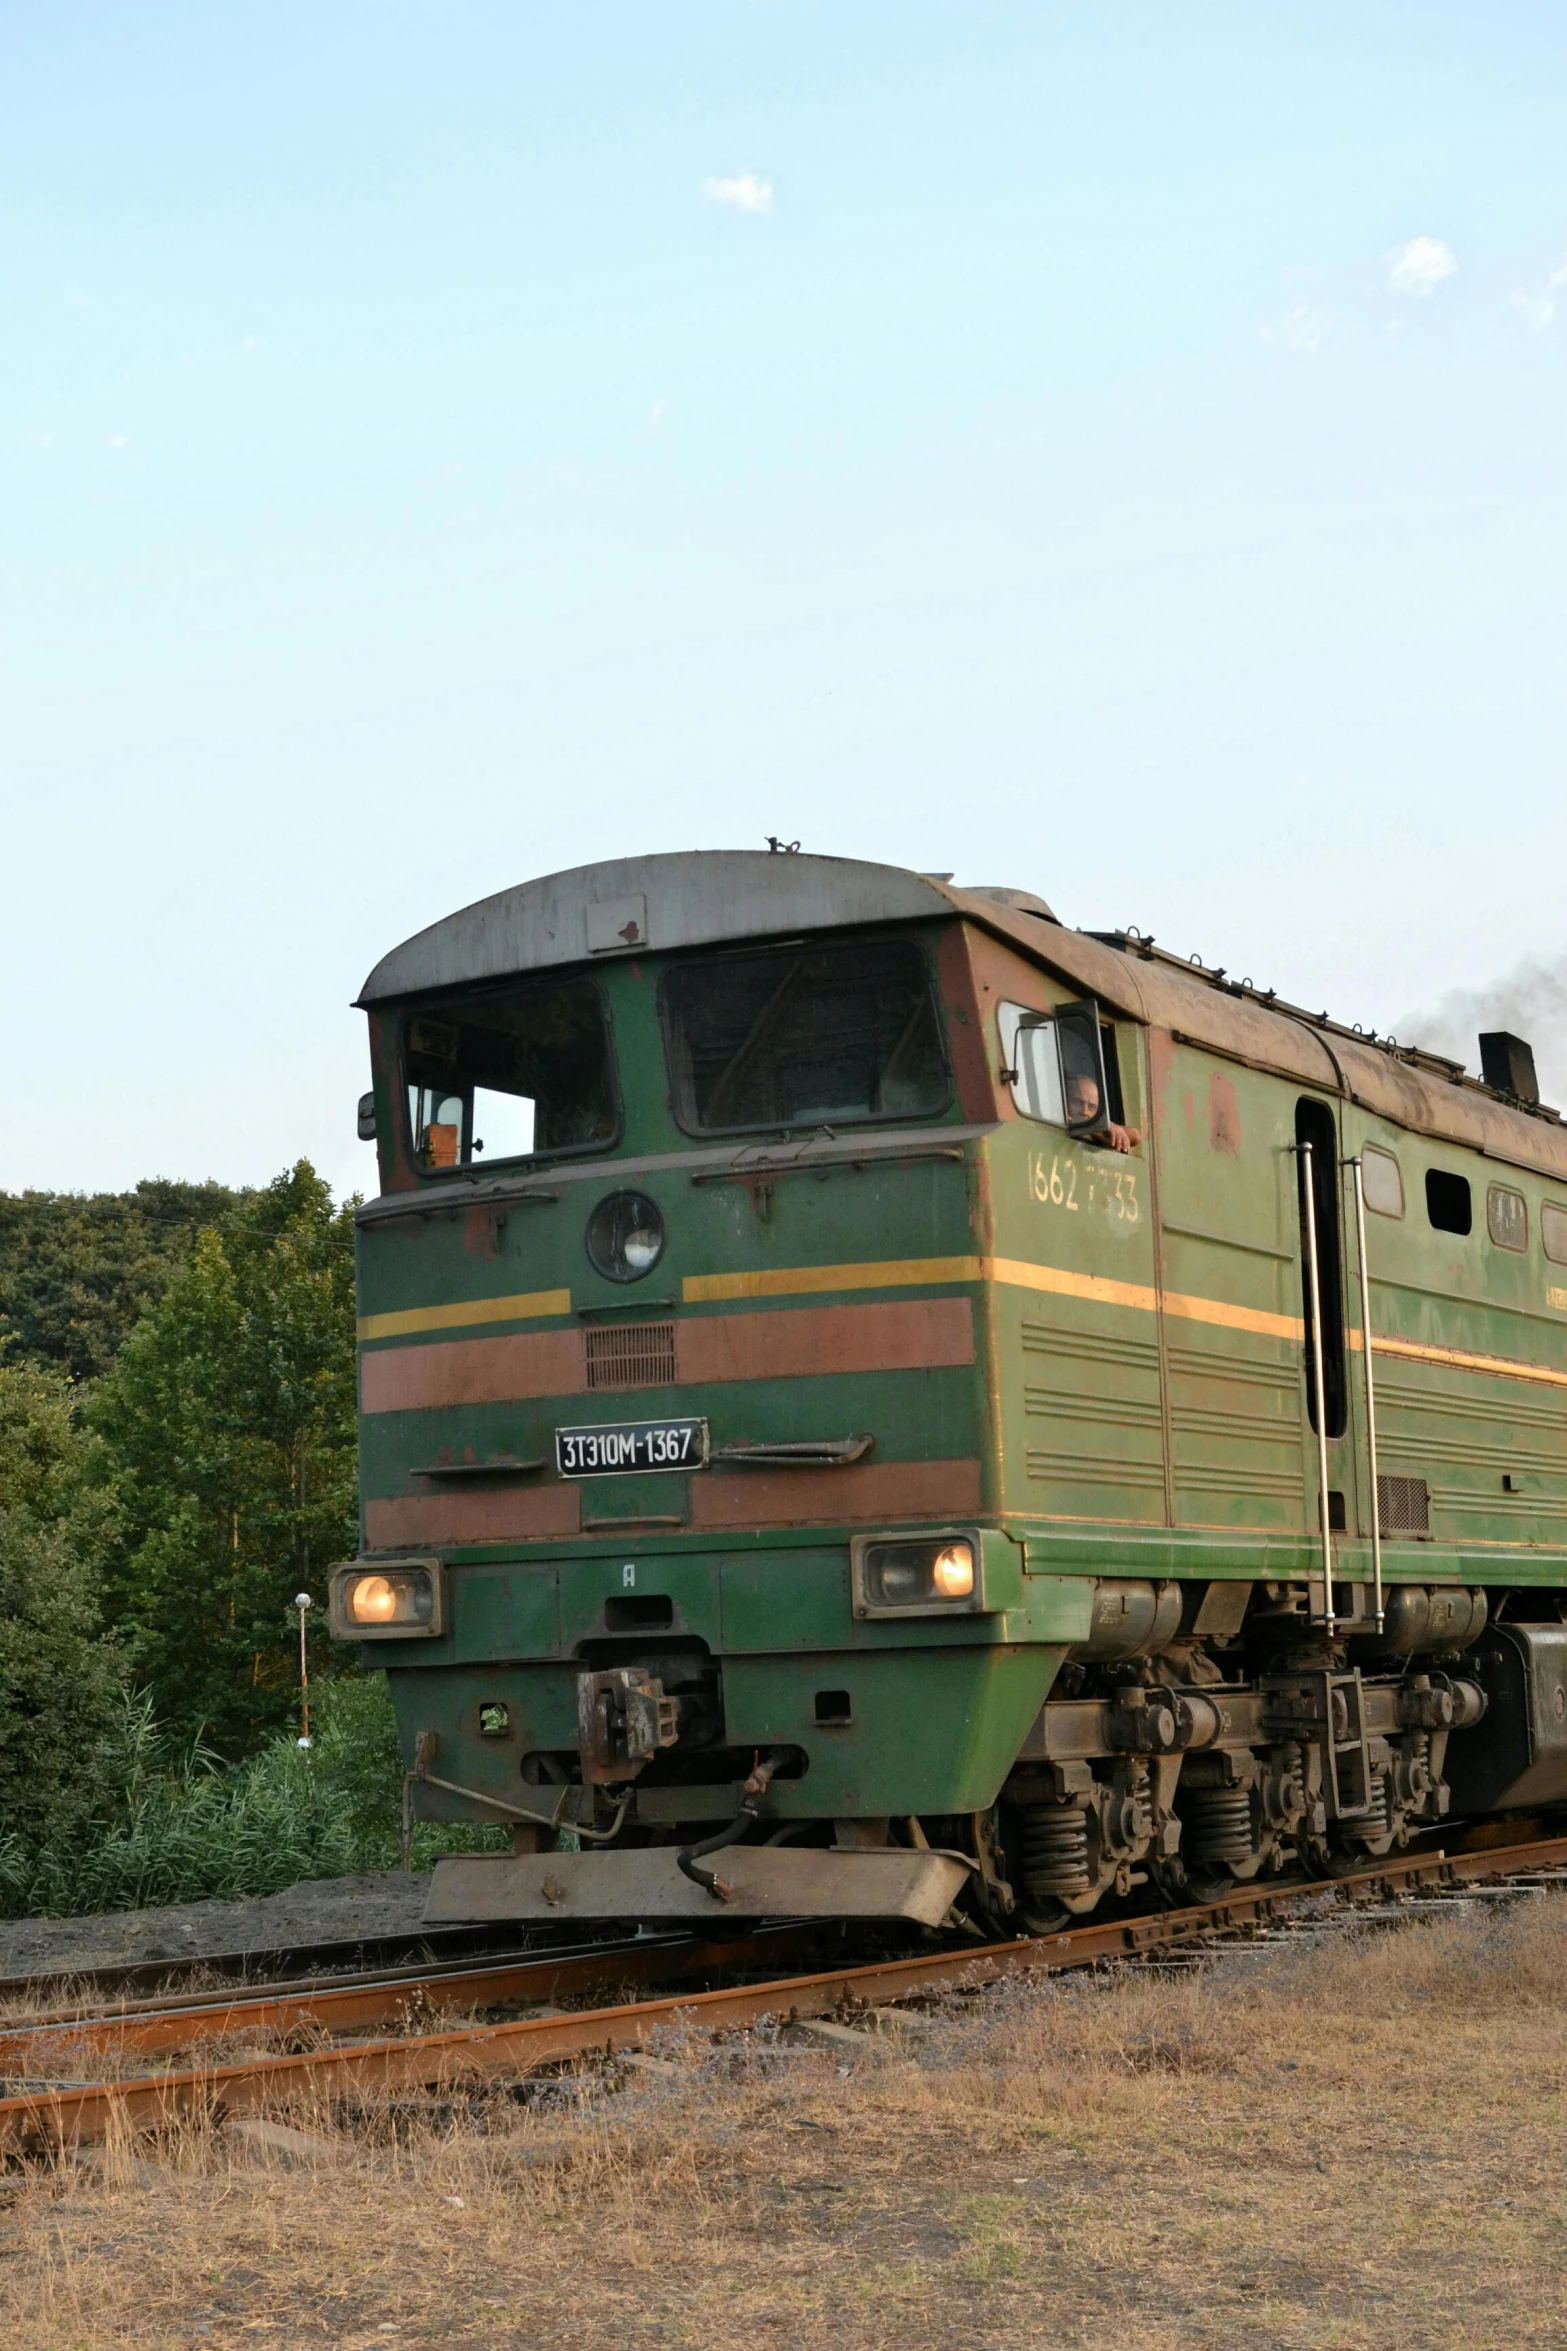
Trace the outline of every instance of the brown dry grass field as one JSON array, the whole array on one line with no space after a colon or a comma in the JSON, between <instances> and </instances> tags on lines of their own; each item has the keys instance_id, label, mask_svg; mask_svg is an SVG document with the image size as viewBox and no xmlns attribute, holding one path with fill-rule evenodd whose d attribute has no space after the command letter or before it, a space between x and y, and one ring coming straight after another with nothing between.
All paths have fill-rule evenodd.
<instances>
[{"instance_id":1,"label":"brown dry grass field","mask_svg":"<svg viewBox=\"0 0 1567 2351\"><path fill-rule=\"evenodd\" d=\"M408 2351L426 2344L602 2351L614 2346L809 2347L1082 2346L1097 2351L1335 2351L1371 2345L1432 2351L1567 2343L1566 1899L1552 1897L1331 1940L1252 1946L1188 1972L1019 1981L935 2010L926 2030L889 2039L856 2062L759 2033L723 2045L671 2042L667 2069L592 2071L478 2105L294 2117L335 2141L318 2159L286 2164L220 2130L12 2177L0 2220L0 2340L36 2351L141 2351L164 2346Z\"/></svg>"}]
</instances>

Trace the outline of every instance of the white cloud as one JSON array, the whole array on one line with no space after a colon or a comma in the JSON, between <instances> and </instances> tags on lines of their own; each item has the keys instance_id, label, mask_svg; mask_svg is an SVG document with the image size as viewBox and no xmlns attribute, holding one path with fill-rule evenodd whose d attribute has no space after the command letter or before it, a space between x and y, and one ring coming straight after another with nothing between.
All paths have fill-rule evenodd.
<instances>
[{"instance_id":1,"label":"white cloud","mask_svg":"<svg viewBox=\"0 0 1567 2351\"><path fill-rule=\"evenodd\" d=\"M1420 235L1394 251L1389 257L1388 284L1391 290L1402 295L1428 297L1439 283L1455 274L1459 266L1456 255L1442 239Z\"/></svg>"},{"instance_id":2,"label":"white cloud","mask_svg":"<svg viewBox=\"0 0 1567 2351\"><path fill-rule=\"evenodd\" d=\"M1329 331L1329 321L1325 314L1305 304L1293 306L1281 318L1261 328L1262 339L1266 342L1301 352L1313 353L1321 347Z\"/></svg>"},{"instance_id":3,"label":"white cloud","mask_svg":"<svg viewBox=\"0 0 1567 2351\"><path fill-rule=\"evenodd\" d=\"M129 436L122 434L109 435L108 446L112 449L126 449L129 445Z\"/></svg>"},{"instance_id":4,"label":"white cloud","mask_svg":"<svg viewBox=\"0 0 1567 2351\"><path fill-rule=\"evenodd\" d=\"M748 214L766 214L772 212L774 192L772 182L749 171L742 171L731 176L706 178L702 183L703 193L713 203Z\"/></svg>"},{"instance_id":5,"label":"white cloud","mask_svg":"<svg viewBox=\"0 0 1567 2351\"><path fill-rule=\"evenodd\" d=\"M1550 325L1556 313L1556 302L1550 294L1536 294L1514 289L1509 301L1523 316L1533 331L1540 332Z\"/></svg>"}]
</instances>

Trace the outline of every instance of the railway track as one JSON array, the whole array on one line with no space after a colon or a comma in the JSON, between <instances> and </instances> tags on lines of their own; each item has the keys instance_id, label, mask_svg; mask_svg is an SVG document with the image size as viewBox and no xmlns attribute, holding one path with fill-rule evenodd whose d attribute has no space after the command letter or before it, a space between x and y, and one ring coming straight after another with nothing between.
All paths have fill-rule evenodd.
<instances>
[{"instance_id":1,"label":"railway track","mask_svg":"<svg viewBox=\"0 0 1567 2351\"><path fill-rule=\"evenodd\" d=\"M107 1963L101 1966L59 1967L0 1976L0 2002L35 1994L43 1973L90 1987L103 1998L139 1995L166 2003L187 1987L193 1992L219 1978L238 1983L269 1983L316 1977L326 1973L384 1973L400 1967L422 1969L453 1961L508 1957L517 1952L519 1931L515 1924L479 1924L428 1928L382 1935L367 1934L274 1947L257 1947Z\"/></svg>"},{"instance_id":2,"label":"railway track","mask_svg":"<svg viewBox=\"0 0 1567 2351\"><path fill-rule=\"evenodd\" d=\"M719 1944L688 1937L649 1937L497 1963L398 1970L353 1980L270 1986L248 1996L220 1993L105 2012L55 2013L9 2029L0 2048L0 2071L29 2085L0 2100L0 2151L16 2154L92 2144L117 2129L152 2130L179 2121L281 2107L303 2092L324 2101L515 2080L573 2060L634 2052L678 2021L714 2033L758 2024L840 2017L987 1985L1018 1974L1060 1972L1116 1960L1163 1964L1248 1931L1337 1909L1407 1917L1489 1881L1523 1890L1567 1882L1567 1836L1470 1852L1403 1855L1335 1880L1236 1887L1214 1902L997 1944L841 1965L800 1975L755 1974L819 1942L819 1927L782 1926ZM184 2052L249 2031L319 2037L319 2045L115 2076L111 2064L127 2055ZM407 2029L441 2008L532 2007L535 2013L444 2029ZM677 1985L659 1995L561 2011L546 2004L607 1985ZM38 2080L47 2066L108 2061L111 2067L93 2079ZM692 1983L714 1974L745 1978L695 1990ZM380 2037L362 2037L389 2022L405 2029Z\"/></svg>"}]
</instances>

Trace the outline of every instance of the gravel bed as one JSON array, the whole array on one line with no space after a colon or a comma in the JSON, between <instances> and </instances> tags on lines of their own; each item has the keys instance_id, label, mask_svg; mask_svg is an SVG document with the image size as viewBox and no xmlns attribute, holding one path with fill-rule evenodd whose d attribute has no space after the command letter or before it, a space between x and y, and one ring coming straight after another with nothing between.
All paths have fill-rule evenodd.
<instances>
[{"instance_id":1,"label":"gravel bed","mask_svg":"<svg viewBox=\"0 0 1567 2351\"><path fill-rule=\"evenodd\" d=\"M0 1919L0 1976L11 1978L89 1970L159 1960L185 1960L296 1948L342 1939L417 1933L430 1880L394 1870L306 1882L264 1897L193 1903L59 1919Z\"/></svg>"}]
</instances>

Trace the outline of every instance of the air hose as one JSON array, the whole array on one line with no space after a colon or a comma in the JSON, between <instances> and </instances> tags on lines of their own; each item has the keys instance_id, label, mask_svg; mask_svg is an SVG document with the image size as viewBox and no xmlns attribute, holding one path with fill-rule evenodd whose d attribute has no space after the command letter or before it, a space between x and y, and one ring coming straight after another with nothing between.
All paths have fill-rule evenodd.
<instances>
[{"instance_id":1,"label":"air hose","mask_svg":"<svg viewBox=\"0 0 1567 2351\"><path fill-rule=\"evenodd\" d=\"M772 1777L787 1758L787 1750L773 1750L765 1759L758 1757L744 1785L742 1806L733 1820L721 1829L683 1848L676 1856L679 1871L722 1903L734 1900L734 1890L715 1871L701 1867L699 1858L737 1842L759 1815Z\"/></svg>"}]
</instances>

